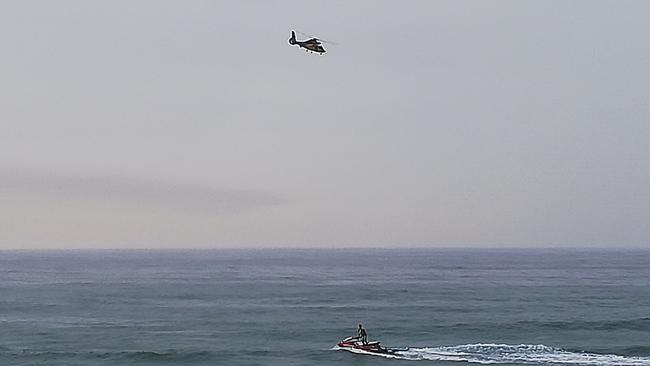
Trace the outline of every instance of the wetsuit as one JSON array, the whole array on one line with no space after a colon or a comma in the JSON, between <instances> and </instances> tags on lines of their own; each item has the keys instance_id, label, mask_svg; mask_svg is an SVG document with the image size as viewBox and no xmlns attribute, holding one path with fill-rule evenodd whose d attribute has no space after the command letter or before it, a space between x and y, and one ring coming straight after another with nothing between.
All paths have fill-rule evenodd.
<instances>
[{"instance_id":1,"label":"wetsuit","mask_svg":"<svg viewBox=\"0 0 650 366\"><path fill-rule=\"evenodd\" d=\"M365 329L361 327L358 330L358 336L361 340L363 344L367 344L367 333Z\"/></svg>"}]
</instances>

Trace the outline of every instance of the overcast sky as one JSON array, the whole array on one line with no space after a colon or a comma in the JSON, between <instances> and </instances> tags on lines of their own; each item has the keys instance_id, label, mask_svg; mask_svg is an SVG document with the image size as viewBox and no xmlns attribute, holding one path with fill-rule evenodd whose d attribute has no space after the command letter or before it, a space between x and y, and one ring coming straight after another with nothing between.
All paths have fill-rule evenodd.
<instances>
[{"instance_id":1,"label":"overcast sky","mask_svg":"<svg viewBox=\"0 0 650 366\"><path fill-rule=\"evenodd\" d=\"M3 0L0 6L0 248L339 247L650 247L650 1L191 1L45 1ZM331 41L324 56L309 54L287 43L292 28Z\"/></svg>"}]
</instances>

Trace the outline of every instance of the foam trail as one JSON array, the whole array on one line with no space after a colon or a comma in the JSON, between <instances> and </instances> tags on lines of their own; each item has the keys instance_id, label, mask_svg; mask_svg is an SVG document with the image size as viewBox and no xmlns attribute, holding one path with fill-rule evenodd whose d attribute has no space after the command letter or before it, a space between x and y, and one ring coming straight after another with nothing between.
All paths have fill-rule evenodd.
<instances>
[{"instance_id":1,"label":"foam trail","mask_svg":"<svg viewBox=\"0 0 650 366\"><path fill-rule=\"evenodd\" d=\"M583 352L574 352L543 345L532 345L522 344L518 345L496 344L469 344L465 345L415 348L389 355L346 349L352 352L406 360L453 361L483 364L548 364L586 366L650 366L650 357L632 357L609 354L599 354Z\"/></svg>"}]
</instances>

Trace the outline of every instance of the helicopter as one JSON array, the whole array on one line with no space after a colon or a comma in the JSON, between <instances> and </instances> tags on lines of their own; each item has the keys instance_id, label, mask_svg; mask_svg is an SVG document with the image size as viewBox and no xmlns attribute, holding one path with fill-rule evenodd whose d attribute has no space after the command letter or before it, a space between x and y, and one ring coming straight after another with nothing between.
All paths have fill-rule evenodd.
<instances>
[{"instance_id":1,"label":"helicopter","mask_svg":"<svg viewBox=\"0 0 650 366\"><path fill-rule=\"evenodd\" d=\"M302 48L304 48L306 52L315 52L323 55L326 51L322 46L322 41L317 38L312 38L305 41L300 41L296 40L296 36L295 31L291 30L291 37L289 40L289 45L297 45Z\"/></svg>"}]
</instances>

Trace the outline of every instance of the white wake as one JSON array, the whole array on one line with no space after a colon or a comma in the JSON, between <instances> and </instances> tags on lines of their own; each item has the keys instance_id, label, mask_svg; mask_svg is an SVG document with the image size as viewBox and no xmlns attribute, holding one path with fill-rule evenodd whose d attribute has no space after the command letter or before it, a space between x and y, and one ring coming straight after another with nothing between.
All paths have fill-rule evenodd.
<instances>
[{"instance_id":1,"label":"white wake","mask_svg":"<svg viewBox=\"0 0 650 366\"><path fill-rule=\"evenodd\" d=\"M407 360L454 361L484 364L545 364L591 366L650 366L650 357L634 357L609 354L599 354L584 352L573 352L543 345L532 345L522 344L518 345L496 344L469 344L465 345L433 347L411 348L405 351L399 351L393 354L381 354L346 348L350 352Z\"/></svg>"}]
</instances>

